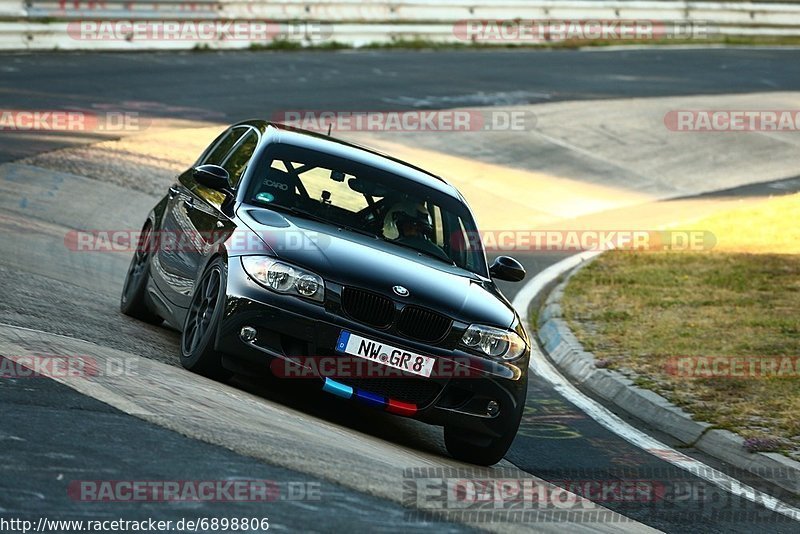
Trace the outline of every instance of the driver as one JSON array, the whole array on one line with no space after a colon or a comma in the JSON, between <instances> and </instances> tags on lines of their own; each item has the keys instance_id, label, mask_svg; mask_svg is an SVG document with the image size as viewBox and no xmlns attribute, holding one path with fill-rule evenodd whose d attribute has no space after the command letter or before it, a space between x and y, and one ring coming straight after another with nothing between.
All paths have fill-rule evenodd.
<instances>
[{"instance_id":1,"label":"driver","mask_svg":"<svg viewBox=\"0 0 800 534\"><path fill-rule=\"evenodd\" d=\"M441 257L445 256L443 250L430 240L433 235L432 217L424 203L408 201L395 203L385 216L383 233L386 238L436 256Z\"/></svg>"}]
</instances>

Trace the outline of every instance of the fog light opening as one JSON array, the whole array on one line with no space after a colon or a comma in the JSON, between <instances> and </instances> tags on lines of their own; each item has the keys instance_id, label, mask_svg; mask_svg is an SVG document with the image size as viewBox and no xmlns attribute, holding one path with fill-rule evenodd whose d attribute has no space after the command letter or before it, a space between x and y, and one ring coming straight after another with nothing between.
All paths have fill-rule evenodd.
<instances>
[{"instance_id":1,"label":"fog light opening","mask_svg":"<svg viewBox=\"0 0 800 534\"><path fill-rule=\"evenodd\" d=\"M497 416L500 412L500 404L496 401L492 400L487 403L486 408L486 414L491 417Z\"/></svg>"},{"instance_id":2,"label":"fog light opening","mask_svg":"<svg viewBox=\"0 0 800 534\"><path fill-rule=\"evenodd\" d=\"M239 335L241 340L248 343L252 343L256 339L257 333L256 329L250 326L245 326L241 328Z\"/></svg>"}]
</instances>

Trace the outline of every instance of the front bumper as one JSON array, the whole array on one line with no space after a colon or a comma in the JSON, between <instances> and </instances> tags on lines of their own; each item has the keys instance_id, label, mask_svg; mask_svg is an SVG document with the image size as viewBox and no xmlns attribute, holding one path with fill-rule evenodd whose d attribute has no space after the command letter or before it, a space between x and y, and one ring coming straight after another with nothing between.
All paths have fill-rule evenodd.
<instances>
[{"instance_id":1,"label":"front bumper","mask_svg":"<svg viewBox=\"0 0 800 534\"><path fill-rule=\"evenodd\" d=\"M321 382L325 390L341 396L351 387L354 392L352 398L367 404L382 405L375 400L384 397L383 407L392 412L413 417L430 424L447 425L497 438L517 425L526 395L528 354L512 363L488 360L460 350L449 338L436 346L407 339L349 319L340 308L342 286L326 281L326 297L324 305L269 291L256 283L245 273L239 258L231 258L228 267L226 303L215 348L226 355L242 359L263 368L270 366L275 374L291 377L310 377ZM361 360L335 352L336 342L343 329L370 339L436 358L438 366L431 378L404 375L396 370L364 361L343 362L342 359ZM249 342L242 340L239 334L243 326L253 327L257 333L256 338ZM491 400L499 404L499 412L493 415L487 414L487 405ZM376 370L389 371L383 376L374 376ZM336 365L341 363L365 364L361 365ZM395 401L393 410L389 398Z\"/></svg>"}]
</instances>

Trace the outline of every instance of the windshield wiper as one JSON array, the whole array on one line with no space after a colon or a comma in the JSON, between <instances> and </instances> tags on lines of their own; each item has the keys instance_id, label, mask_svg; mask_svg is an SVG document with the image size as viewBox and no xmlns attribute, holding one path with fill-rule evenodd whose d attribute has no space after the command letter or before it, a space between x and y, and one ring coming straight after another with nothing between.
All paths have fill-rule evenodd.
<instances>
[{"instance_id":1,"label":"windshield wiper","mask_svg":"<svg viewBox=\"0 0 800 534\"><path fill-rule=\"evenodd\" d=\"M373 238L379 239L381 237L372 232L347 225L334 221L329 220L316 214L299 208L275 204L271 204L267 208L276 208L280 211L285 211L291 214L319 222L325 223Z\"/></svg>"},{"instance_id":2,"label":"windshield wiper","mask_svg":"<svg viewBox=\"0 0 800 534\"><path fill-rule=\"evenodd\" d=\"M347 225L339 224L337 222L337 226L338 226L352 232L367 236L376 239L380 239L382 237L373 232L355 227Z\"/></svg>"},{"instance_id":3,"label":"windshield wiper","mask_svg":"<svg viewBox=\"0 0 800 534\"><path fill-rule=\"evenodd\" d=\"M455 262L448 257L446 257L444 252L440 255L417 248L412 245L407 244L399 241L389 239L385 237L380 237L385 241L414 251L418 253L438 260L452 266L458 266Z\"/></svg>"},{"instance_id":4,"label":"windshield wiper","mask_svg":"<svg viewBox=\"0 0 800 534\"><path fill-rule=\"evenodd\" d=\"M284 211L297 216L319 222L322 222L330 224L335 224L326 219L308 211L298 208L289 206L285 206L278 204L270 204L264 207L268 209L275 209L278 211Z\"/></svg>"}]
</instances>

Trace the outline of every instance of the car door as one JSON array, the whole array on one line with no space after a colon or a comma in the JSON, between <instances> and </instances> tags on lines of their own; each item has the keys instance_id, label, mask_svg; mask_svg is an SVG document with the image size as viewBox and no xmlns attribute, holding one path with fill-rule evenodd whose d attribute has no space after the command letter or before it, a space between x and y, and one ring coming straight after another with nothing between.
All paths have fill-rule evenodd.
<instances>
[{"instance_id":1,"label":"car door","mask_svg":"<svg viewBox=\"0 0 800 534\"><path fill-rule=\"evenodd\" d=\"M190 200L187 209L187 221L192 233L197 239L186 240L188 245L182 252L185 256L183 263L187 266L195 281L199 277L209 255L216 249L216 245L225 241L236 228L231 218L233 212L224 210L225 195L219 192L198 184L190 173L182 178L182 183L191 193ZM261 136L255 128L248 128L218 164L229 173L230 188L235 191Z\"/></svg>"},{"instance_id":2,"label":"car door","mask_svg":"<svg viewBox=\"0 0 800 534\"><path fill-rule=\"evenodd\" d=\"M182 263L186 265L195 281L199 278L209 256L217 249L217 245L227 240L236 227L231 218L233 212L225 209L225 195L197 183L190 172L181 182L191 193L190 200L186 209L190 232L194 239L186 239L186 246L180 250L185 257ZM240 137L219 164L228 171L230 187L235 191L259 141L260 134L254 127L249 129Z\"/></svg>"},{"instance_id":3,"label":"car door","mask_svg":"<svg viewBox=\"0 0 800 534\"><path fill-rule=\"evenodd\" d=\"M154 259L154 279L168 300L180 308L188 308L199 265L204 254L208 252L210 241L202 236L202 231L217 232L231 225L230 220L220 211L224 195L200 185L194 180L192 167L180 175L176 184L170 188L168 205L162 223L159 246ZM216 139L196 164L223 164L242 138L253 129L247 126L237 126L229 129Z\"/></svg>"}]
</instances>

